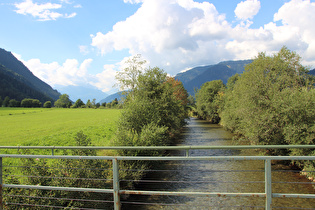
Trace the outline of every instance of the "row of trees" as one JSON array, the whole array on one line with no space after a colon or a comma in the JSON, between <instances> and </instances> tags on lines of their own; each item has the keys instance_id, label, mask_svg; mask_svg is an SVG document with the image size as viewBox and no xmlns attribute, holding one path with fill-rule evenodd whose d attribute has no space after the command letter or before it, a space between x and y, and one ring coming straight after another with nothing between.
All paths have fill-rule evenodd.
<instances>
[{"instance_id":1,"label":"row of trees","mask_svg":"<svg viewBox=\"0 0 315 210\"><path fill-rule=\"evenodd\" d=\"M42 105L42 104L38 99L34 99L26 98L21 101L18 101L14 99L10 99L7 95L2 101L1 95L0 98L0 107L21 107L30 108L41 107ZM43 107L46 108L51 108L52 104L51 101L48 101L44 103Z\"/></svg>"},{"instance_id":2,"label":"row of trees","mask_svg":"<svg viewBox=\"0 0 315 210\"><path fill-rule=\"evenodd\" d=\"M315 143L315 100L314 77L307 74L308 69L300 63L300 56L284 47L278 53L268 57L265 53L260 53L252 63L246 66L244 74L236 75L230 78L226 86L220 81L212 81L203 85L196 95L196 102L198 115L203 118L210 120L214 122L218 122L228 129L237 134L239 140L246 140L252 144L273 145L287 145L291 144L306 145ZM303 150L291 149L289 150L272 150L270 152L276 155L315 155L315 150ZM306 170L315 169L315 164L312 162L299 162L298 164Z\"/></svg>"},{"instance_id":3,"label":"row of trees","mask_svg":"<svg viewBox=\"0 0 315 210\"><path fill-rule=\"evenodd\" d=\"M99 107L115 108L119 105L117 97L112 102L108 103L105 102L101 104L100 103L96 103L96 99L91 100L93 101L88 100L86 104L80 99L79 99L73 104L69 97L70 96L66 94L62 94L59 98L54 104L55 107L60 108L101 108Z\"/></svg>"}]
</instances>

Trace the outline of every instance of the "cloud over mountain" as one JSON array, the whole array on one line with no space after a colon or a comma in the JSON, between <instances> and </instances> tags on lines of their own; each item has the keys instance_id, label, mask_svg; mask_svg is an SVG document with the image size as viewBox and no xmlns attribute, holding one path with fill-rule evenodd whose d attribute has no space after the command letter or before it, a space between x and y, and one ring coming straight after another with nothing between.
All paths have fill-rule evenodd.
<instances>
[{"instance_id":1,"label":"cloud over mountain","mask_svg":"<svg viewBox=\"0 0 315 210\"><path fill-rule=\"evenodd\" d=\"M237 25L227 21L224 14L220 14L214 5L208 2L199 3L191 0L143 0L140 8L131 16L124 21L119 22L114 25L112 30L106 33L99 32L92 36L92 40L91 45L97 48L101 53L106 54L116 50L128 49L131 55L139 53L150 60L151 65L163 68L173 75L188 66L195 66L205 63L215 63L222 60L239 59L247 59L256 56L258 52L264 51L271 53L278 51L284 45L288 46L291 50L295 50L306 58L305 63L313 62L314 43L315 37L312 37L315 33L311 23L314 18L314 4L309 1L293 0L284 4L274 16L274 22L270 22L259 28L250 28L251 22L244 23L244 20L251 19L259 12L260 6L260 1L256 0L250 0L244 1L238 4L235 10L236 17L240 20ZM125 2L137 3L140 1L126 1Z\"/></svg>"}]
</instances>

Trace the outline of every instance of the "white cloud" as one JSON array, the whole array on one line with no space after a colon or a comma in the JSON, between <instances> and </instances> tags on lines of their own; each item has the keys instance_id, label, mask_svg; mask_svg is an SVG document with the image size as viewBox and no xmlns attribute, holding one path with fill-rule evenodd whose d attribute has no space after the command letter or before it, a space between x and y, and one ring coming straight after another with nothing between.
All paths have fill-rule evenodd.
<instances>
[{"instance_id":1,"label":"white cloud","mask_svg":"<svg viewBox=\"0 0 315 210\"><path fill-rule=\"evenodd\" d=\"M30 15L37 19L37 20L42 21L55 20L59 18L72 18L76 16L76 13L66 14L59 13L54 11L62 8L62 4L50 3L51 2L43 3L33 3L33 0L26 0L23 2L14 4L17 9L18 10L14 10L19 14L26 15Z\"/></svg>"},{"instance_id":2,"label":"white cloud","mask_svg":"<svg viewBox=\"0 0 315 210\"><path fill-rule=\"evenodd\" d=\"M251 19L259 12L260 8L260 1L258 0L247 0L239 3L234 11L237 18L244 20Z\"/></svg>"},{"instance_id":3,"label":"white cloud","mask_svg":"<svg viewBox=\"0 0 315 210\"><path fill-rule=\"evenodd\" d=\"M179 1L171 0L151 0L149 1L144 1L142 5L135 14L131 16L124 21L116 23L113 27L113 30L105 34L99 32L93 36L91 45L97 48L104 54L108 53L115 50L129 49L130 54L142 54L144 58L149 58L152 65L157 65L162 68L169 70L171 74L175 73L178 69L192 62L199 63L206 60L216 60L221 53L220 47L221 42L228 38L230 33L231 27L229 23L225 20L225 16L218 13L214 5L206 2L202 3L198 3L191 0L183 0ZM199 56L203 53L207 53L207 59L205 55ZM206 49L206 47L211 47L211 49Z\"/></svg>"},{"instance_id":4,"label":"white cloud","mask_svg":"<svg viewBox=\"0 0 315 210\"><path fill-rule=\"evenodd\" d=\"M84 54L82 55L87 55L90 51L89 52L89 47L84 45L80 45L79 47L80 53Z\"/></svg>"},{"instance_id":5,"label":"white cloud","mask_svg":"<svg viewBox=\"0 0 315 210\"><path fill-rule=\"evenodd\" d=\"M104 70L100 73L95 75L94 78L94 82L93 80L90 84L96 87L104 92L106 92L110 91L115 84L116 83L115 78L117 72L116 68L118 67L115 65L104 65Z\"/></svg>"},{"instance_id":6,"label":"white cloud","mask_svg":"<svg viewBox=\"0 0 315 210\"><path fill-rule=\"evenodd\" d=\"M99 32L91 36L91 45L104 54L117 50L128 49L131 55L140 54L150 61L151 66L158 66L173 75L189 66L212 64L223 60L242 59L248 59L252 58L262 51L269 53L279 51L281 47L285 45L290 49L298 52L305 59L303 63L315 63L315 29L312 22L315 18L315 5L308 0L293 0L284 4L274 16L274 22L267 23L259 28L248 28L254 21L253 17L259 12L260 4L259 0L249 0L239 3L235 9L236 17L235 21L241 21L235 26L226 20L225 15L218 12L213 4L207 2L199 3L192 0L144 0L137 12L123 21L116 23L111 31L105 33ZM125 1L133 4L139 1ZM278 21L282 21L282 25L278 26Z\"/></svg>"},{"instance_id":7,"label":"white cloud","mask_svg":"<svg viewBox=\"0 0 315 210\"><path fill-rule=\"evenodd\" d=\"M137 4L142 2L145 0L124 0L124 4L125 3Z\"/></svg>"}]
</instances>

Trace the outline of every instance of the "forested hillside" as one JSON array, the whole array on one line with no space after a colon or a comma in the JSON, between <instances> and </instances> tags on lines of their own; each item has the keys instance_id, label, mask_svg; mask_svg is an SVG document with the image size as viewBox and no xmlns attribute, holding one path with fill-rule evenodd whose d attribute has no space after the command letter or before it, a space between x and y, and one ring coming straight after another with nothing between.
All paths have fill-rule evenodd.
<instances>
[{"instance_id":1,"label":"forested hillside","mask_svg":"<svg viewBox=\"0 0 315 210\"><path fill-rule=\"evenodd\" d=\"M175 76L175 80L176 79L182 82L184 86L190 95L195 95L195 89L200 89L203 83L207 82L208 81L218 80L222 80L224 84L226 84L228 79L233 75L236 73L241 73L244 71L244 67L248 64L252 62L252 60L241 60L237 61L224 61L214 65L201 66L193 68L187 71L180 73Z\"/></svg>"},{"instance_id":2,"label":"forested hillside","mask_svg":"<svg viewBox=\"0 0 315 210\"><path fill-rule=\"evenodd\" d=\"M0 48L0 64L2 65L1 70L1 75L4 77L1 77L2 82L1 87L1 91L2 91L0 96L3 98L8 96L12 99L21 100L21 98L25 96L34 98L39 100L43 102L47 100L55 101L59 98L60 94L59 92L53 89L47 84L38 78L20 61L16 58L14 56L12 53Z\"/></svg>"},{"instance_id":3,"label":"forested hillside","mask_svg":"<svg viewBox=\"0 0 315 210\"><path fill-rule=\"evenodd\" d=\"M32 84L23 77L20 75L6 68L2 65L0 63L0 96L1 96L3 100L7 95L10 99L14 99L20 101L21 101L26 98L32 98L37 99L43 103L46 101L53 101L53 99L37 90Z\"/></svg>"}]
</instances>

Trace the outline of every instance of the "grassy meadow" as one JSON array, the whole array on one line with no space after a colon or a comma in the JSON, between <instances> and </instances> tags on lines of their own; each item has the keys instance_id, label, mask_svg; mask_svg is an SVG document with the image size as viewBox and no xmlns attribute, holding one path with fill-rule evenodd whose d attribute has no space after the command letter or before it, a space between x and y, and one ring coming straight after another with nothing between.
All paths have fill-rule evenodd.
<instances>
[{"instance_id":1,"label":"grassy meadow","mask_svg":"<svg viewBox=\"0 0 315 210\"><path fill-rule=\"evenodd\" d=\"M71 109L53 108L49 109L39 108L0 108L0 145L5 146L27 145L30 146L75 146L74 137L77 132L81 131L91 139L93 145L102 146L108 145L116 130L116 122L120 115L120 110L116 109Z\"/></svg>"}]
</instances>

